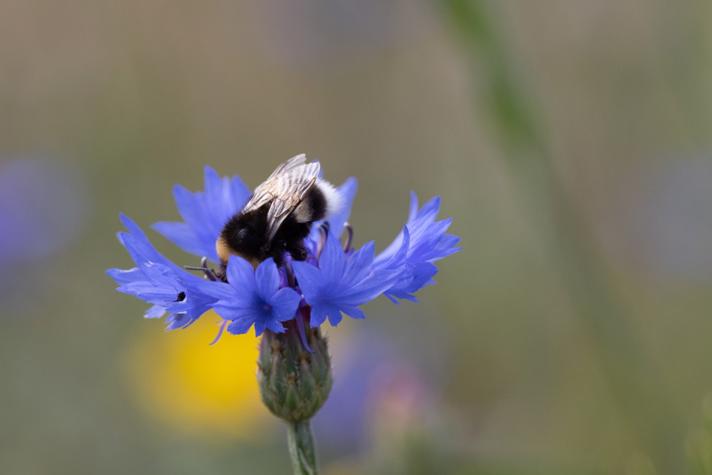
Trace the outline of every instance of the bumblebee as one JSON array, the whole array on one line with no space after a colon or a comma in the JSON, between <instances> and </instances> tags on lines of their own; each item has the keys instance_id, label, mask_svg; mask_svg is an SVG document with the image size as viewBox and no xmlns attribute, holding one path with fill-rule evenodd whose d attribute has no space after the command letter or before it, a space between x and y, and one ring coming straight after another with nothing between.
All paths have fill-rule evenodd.
<instances>
[{"instance_id":1,"label":"bumblebee","mask_svg":"<svg viewBox=\"0 0 712 475\"><path fill-rule=\"evenodd\" d=\"M320 162L307 163L306 155L300 154L278 166L266 180L256 188L252 196L243 209L226 223L216 243L216 250L224 267L230 255L239 255L255 265L271 256L280 264L286 251L296 260L304 260L308 256L303 240L309 235L313 223L329 217L341 207L342 199L334 186L320 178Z\"/></svg>"}]
</instances>

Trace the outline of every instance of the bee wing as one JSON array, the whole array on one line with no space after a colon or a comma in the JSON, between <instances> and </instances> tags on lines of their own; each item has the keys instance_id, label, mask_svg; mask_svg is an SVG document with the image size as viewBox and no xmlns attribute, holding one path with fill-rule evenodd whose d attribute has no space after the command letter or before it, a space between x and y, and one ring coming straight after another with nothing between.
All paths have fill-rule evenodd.
<instances>
[{"instance_id":1,"label":"bee wing","mask_svg":"<svg viewBox=\"0 0 712 475\"><path fill-rule=\"evenodd\" d=\"M288 173L296 168L305 164L306 160L305 154L301 154L295 156L278 166L266 180L256 188L251 198L243 208L242 212L245 213L256 210L272 201L277 196L279 185L278 181L280 176Z\"/></svg>"},{"instance_id":2,"label":"bee wing","mask_svg":"<svg viewBox=\"0 0 712 475\"><path fill-rule=\"evenodd\" d=\"M268 241L272 240L282 223L302 201L307 193L315 183L318 177L320 170L320 166L319 162L314 162L297 166L273 178L274 184L270 193L273 197L267 216L267 235Z\"/></svg>"},{"instance_id":3,"label":"bee wing","mask_svg":"<svg viewBox=\"0 0 712 475\"><path fill-rule=\"evenodd\" d=\"M289 171L290 170L298 166L302 165L306 163L306 154L300 154L291 158L287 161L277 167L268 178L267 181Z\"/></svg>"}]
</instances>

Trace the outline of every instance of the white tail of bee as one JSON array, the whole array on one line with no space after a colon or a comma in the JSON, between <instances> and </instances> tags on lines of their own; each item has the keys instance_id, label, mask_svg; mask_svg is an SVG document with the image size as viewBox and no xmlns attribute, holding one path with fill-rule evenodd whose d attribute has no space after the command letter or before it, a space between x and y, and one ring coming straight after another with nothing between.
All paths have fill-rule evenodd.
<instances>
[{"instance_id":1,"label":"white tail of bee","mask_svg":"<svg viewBox=\"0 0 712 475\"><path fill-rule=\"evenodd\" d=\"M334 185L324 180L319 179L316 184L325 196L327 208L326 211L326 217L328 217L339 211L343 205L343 199L341 195Z\"/></svg>"}]
</instances>

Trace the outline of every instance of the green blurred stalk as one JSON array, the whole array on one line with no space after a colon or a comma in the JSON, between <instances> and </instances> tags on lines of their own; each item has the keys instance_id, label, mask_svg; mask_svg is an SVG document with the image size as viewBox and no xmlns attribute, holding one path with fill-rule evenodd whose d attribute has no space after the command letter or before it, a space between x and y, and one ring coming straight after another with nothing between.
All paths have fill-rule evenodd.
<instances>
[{"instance_id":1,"label":"green blurred stalk","mask_svg":"<svg viewBox=\"0 0 712 475\"><path fill-rule=\"evenodd\" d=\"M497 33L486 0L443 0L443 4L471 62L473 85L482 87L478 80L484 80L484 88L477 96L478 107L482 102L503 147L509 170L521 192L520 198L528 205L533 207L531 215L543 219L542 241L551 245L548 251L557 267L576 314L587 328L612 392L628 422L637 435L643 448L654 461L660 473L684 473L683 428L668 394L669 389L660 382L660 376L643 350L607 277L603 263L598 257L587 226L579 217L558 176L546 140L530 102L517 82L508 53Z\"/></svg>"},{"instance_id":2,"label":"green blurred stalk","mask_svg":"<svg viewBox=\"0 0 712 475\"><path fill-rule=\"evenodd\" d=\"M294 473L296 475L314 475L318 474L317 467L315 445L311 430L309 421L301 421L303 422L288 423L288 445Z\"/></svg>"}]
</instances>

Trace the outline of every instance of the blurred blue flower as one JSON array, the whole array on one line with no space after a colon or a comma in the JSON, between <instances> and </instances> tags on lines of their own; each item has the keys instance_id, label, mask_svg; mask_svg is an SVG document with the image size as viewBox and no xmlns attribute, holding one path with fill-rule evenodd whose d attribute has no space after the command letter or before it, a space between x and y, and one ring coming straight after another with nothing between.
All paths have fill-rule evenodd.
<instances>
[{"instance_id":1,"label":"blurred blue flower","mask_svg":"<svg viewBox=\"0 0 712 475\"><path fill-rule=\"evenodd\" d=\"M620 189L616 191L616 205L601 224L607 251L613 253L616 260L642 272L648 277L685 283L709 283L712 279L712 209L709 205L712 200L712 160L709 154L699 157L676 157L672 160L642 162L643 168L634 170L632 174L622 179Z\"/></svg>"},{"instance_id":2,"label":"blurred blue flower","mask_svg":"<svg viewBox=\"0 0 712 475\"><path fill-rule=\"evenodd\" d=\"M281 322L293 319L300 302L300 296L293 289L286 287L280 288L281 284L280 274L276 265L271 258L264 261L255 269L243 258L232 256L229 261L227 269L227 276L228 284L215 282L208 291L220 299L214 306L215 311L226 320L231 322L227 327L228 331L234 334L244 334L254 325L256 336L261 335L265 329L282 334L285 330Z\"/></svg>"},{"instance_id":3,"label":"blurred blue flower","mask_svg":"<svg viewBox=\"0 0 712 475\"><path fill-rule=\"evenodd\" d=\"M375 255L373 241L356 250L352 250L350 234L344 248L338 240L345 226L357 188L357 181L351 177L339 189L342 207L328 219L329 233L320 233L316 224L304 243L308 253L305 262L287 259L279 268L272 259L265 260L255 269L246 260L236 257L230 259L223 281L205 280L187 272L161 255L138 226L126 217L121 217L129 232L119 234L119 239L136 263L136 268L124 271L113 269L108 272L119 285L119 291L133 295L153 304L146 317L156 317L169 314L169 328L183 328L212 307L223 318L229 332L241 335L254 326L257 336L267 329L278 334L285 330L282 322L294 319L298 315L310 315L310 326L318 327L327 320L335 327L342 319L342 313L360 319L365 317L362 305L384 294L395 302L399 299L415 300L414 293L430 282L437 271L434 262L458 251L458 238L446 232L452 220L436 220L440 207L439 198L432 199L420 209L413 193L408 222L396 239L379 256ZM154 229L187 252L219 262L214 245L226 222L241 210L250 197L250 192L238 177L221 177L211 168L205 167L205 191L192 192L181 186L174 187L175 201L184 222L158 222ZM302 317L296 321L303 334Z\"/></svg>"},{"instance_id":4,"label":"blurred blue flower","mask_svg":"<svg viewBox=\"0 0 712 475\"><path fill-rule=\"evenodd\" d=\"M359 306L374 299L393 286L401 273L401 268L374 267L374 242L368 243L354 253L345 253L334 236L329 235L326 239L326 243L316 266L306 262L294 262L293 267L301 290L307 303L311 306L311 316L310 323L312 327L318 327L328 318L331 325L336 326L342 320L342 312L354 318L363 319L365 315Z\"/></svg>"},{"instance_id":5,"label":"blurred blue flower","mask_svg":"<svg viewBox=\"0 0 712 475\"><path fill-rule=\"evenodd\" d=\"M339 347L333 357L334 366L339 368L339 376L335 381L329 398L322 409L314 418L314 429L331 454L353 454L368 449L368 444L373 442L375 433L384 422L391 425L398 424L409 415L421 421L425 420L424 412L436 411L435 404L436 396L432 379L438 379L427 372L419 362L415 361L413 355L406 354L400 346L372 328L360 327L356 333L338 341Z\"/></svg>"},{"instance_id":6,"label":"blurred blue flower","mask_svg":"<svg viewBox=\"0 0 712 475\"><path fill-rule=\"evenodd\" d=\"M30 156L0 156L0 299L5 305L5 311L0 318L16 314L27 314L26 309L41 301L44 291L57 291L52 269L52 260L70 247L79 237L87 217L87 213L91 200L86 199L86 189L80 172L69 162L63 162L56 157ZM24 298L29 294L33 295L32 299ZM35 265L39 260L45 265ZM17 306L18 312L10 311Z\"/></svg>"},{"instance_id":7,"label":"blurred blue flower","mask_svg":"<svg viewBox=\"0 0 712 475\"><path fill-rule=\"evenodd\" d=\"M361 0L357 2L342 0L333 0L325 2L295 2L287 0L256 3L260 12L259 18L264 24L260 31L265 34L264 41L272 58L286 62L290 66L313 68L316 63L327 63L333 67L335 61L382 52L391 43L405 32L400 32L399 11L397 3L374 0Z\"/></svg>"},{"instance_id":8,"label":"blurred blue flower","mask_svg":"<svg viewBox=\"0 0 712 475\"><path fill-rule=\"evenodd\" d=\"M85 216L85 207L82 192L82 187L70 167L37 158L24 158L0 163L0 244L0 275L11 268L7 263L43 258L57 251L76 237Z\"/></svg>"},{"instance_id":9,"label":"blurred blue flower","mask_svg":"<svg viewBox=\"0 0 712 475\"><path fill-rule=\"evenodd\" d=\"M134 296L153 305L145 313L145 318L159 318L167 314L168 329L184 328L192 323L214 305L217 299L206 292L207 282L196 276L188 273L168 260L155 249L138 225L122 214L121 219L128 231L118 233L118 239L127 250L137 266L129 270L110 269L106 272L119 284L118 291Z\"/></svg>"}]
</instances>

